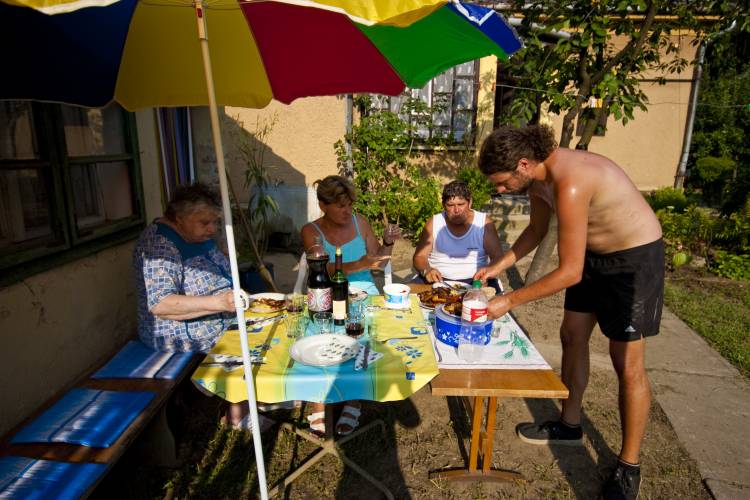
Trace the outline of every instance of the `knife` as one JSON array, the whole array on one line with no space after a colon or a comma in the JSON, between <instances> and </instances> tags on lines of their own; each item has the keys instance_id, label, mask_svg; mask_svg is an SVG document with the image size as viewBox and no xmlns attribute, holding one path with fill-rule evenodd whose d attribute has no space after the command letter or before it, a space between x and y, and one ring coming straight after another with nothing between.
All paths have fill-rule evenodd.
<instances>
[{"instance_id":1,"label":"knife","mask_svg":"<svg viewBox=\"0 0 750 500\"><path fill-rule=\"evenodd\" d=\"M368 340L365 344L365 348L363 358L363 370L367 370L369 362L370 343Z\"/></svg>"}]
</instances>

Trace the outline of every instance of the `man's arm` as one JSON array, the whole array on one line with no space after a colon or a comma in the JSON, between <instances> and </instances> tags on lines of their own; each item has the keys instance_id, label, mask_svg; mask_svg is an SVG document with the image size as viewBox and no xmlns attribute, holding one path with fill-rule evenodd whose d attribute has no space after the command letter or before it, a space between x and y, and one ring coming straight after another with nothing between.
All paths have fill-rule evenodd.
<instances>
[{"instance_id":1,"label":"man's arm","mask_svg":"<svg viewBox=\"0 0 750 500\"><path fill-rule=\"evenodd\" d=\"M219 294L210 296L190 296L175 294L169 295L164 298L149 311L160 319L179 320L188 320L205 316L221 312L235 312L233 293L232 289Z\"/></svg>"},{"instance_id":2,"label":"man's arm","mask_svg":"<svg viewBox=\"0 0 750 500\"><path fill-rule=\"evenodd\" d=\"M485 281L489 278L498 277L504 271L509 268L539 245L539 244L546 234L549 226L549 222L552 214L552 209L545 201L538 197L534 196L530 196L530 221L528 225L514 243L510 250L501 255L498 260L492 259L490 266L478 270L473 278ZM485 229L485 239L488 233Z\"/></svg>"},{"instance_id":3,"label":"man's arm","mask_svg":"<svg viewBox=\"0 0 750 500\"><path fill-rule=\"evenodd\" d=\"M413 259L413 267L427 282L437 282L443 280L442 274L436 269L432 269L429 264L428 259L429 255L432 251L433 246L432 223L432 216L425 224L416 247Z\"/></svg>"},{"instance_id":4,"label":"man's arm","mask_svg":"<svg viewBox=\"0 0 750 500\"><path fill-rule=\"evenodd\" d=\"M592 194L590 188L584 183L569 182L556 189L558 224L558 243L559 265L556 269L532 284L496 298L490 301L490 316L494 318L501 316L514 307L555 293L579 282L581 278L586 247L588 220L588 210Z\"/></svg>"}]
</instances>

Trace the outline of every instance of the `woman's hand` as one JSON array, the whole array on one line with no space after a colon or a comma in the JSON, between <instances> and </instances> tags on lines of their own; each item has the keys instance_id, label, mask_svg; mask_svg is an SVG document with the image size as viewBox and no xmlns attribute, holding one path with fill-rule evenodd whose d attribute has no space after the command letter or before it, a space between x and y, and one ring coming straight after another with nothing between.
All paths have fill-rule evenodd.
<instances>
[{"instance_id":1,"label":"woman's hand","mask_svg":"<svg viewBox=\"0 0 750 500\"><path fill-rule=\"evenodd\" d=\"M221 311L228 312L235 312L234 295L231 289L214 296L217 300L217 306Z\"/></svg>"},{"instance_id":2,"label":"woman's hand","mask_svg":"<svg viewBox=\"0 0 750 500\"><path fill-rule=\"evenodd\" d=\"M442 282L443 278L442 274L437 269L433 268L428 268L426 272L423 274L423 278L429 283Z\"/></svg>"},{"instance_id":3,"label":"woman's hand","mask_svg":"<svg viewBox=\"0 0 750 500\"><path fill-rule=\"evenodd\" d=\"M358 262L362 267L363 270L376 270L381 269L385 264L391 257L390 255L380 256L382 255L368 255L366 254L360 258Z\"/></svg>"}]
</instances>

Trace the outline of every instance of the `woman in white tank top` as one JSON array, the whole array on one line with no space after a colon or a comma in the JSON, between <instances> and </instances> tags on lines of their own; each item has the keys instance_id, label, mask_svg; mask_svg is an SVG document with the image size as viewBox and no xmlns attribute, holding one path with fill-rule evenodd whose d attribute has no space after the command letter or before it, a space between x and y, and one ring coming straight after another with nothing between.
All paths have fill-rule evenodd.
<instances>
[{"instance_id":1,"label":"woman in white tank top","mask_svg":"<svg viewBox=\"0 0 750 500\"><path fill-rule=\"evenodd\" d=\"M454 235L447 226L444 213L436 214L432 219L433 246L428 258L428 262L431 267L439 269L445 280L463 280L472 279L477 270L488 265L489 260L484 248L484 228L486 220L486 213L470 210L473 214L473 220L468 231L460 236Z\"/></svg>"},{"instance_id":2,"label":"woman in white tank top","mask_svg":"<svg viewBox=\"0 0 750 500\"><path fill-rule=\"evenodd\" d=\"M502 248L498 234L493 224L488 221L487 214L471 209L471 193L465 182L453 181L444 187L442 198L444 211L435 215L425 224L413 258L413 266L419 272L422 282L430 283L447 279L471 283L475 272L502 257ZM488 284L501 293L501 288L497 279L488 280Z\"/></svg>"}]
</instances>

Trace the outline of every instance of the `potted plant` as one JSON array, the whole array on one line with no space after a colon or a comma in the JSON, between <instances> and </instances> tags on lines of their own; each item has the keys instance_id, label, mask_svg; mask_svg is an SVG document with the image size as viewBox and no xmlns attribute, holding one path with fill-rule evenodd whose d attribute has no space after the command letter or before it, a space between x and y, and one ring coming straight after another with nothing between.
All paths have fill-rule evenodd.
<instances>
[{"instance_id":1,"label":"potted plant","mask_svg":"<svg viewBox=\"0 0 750 500\"><path fill-rule=\"evenodd\" d=\"M273 216L278 214L278 206L268 190L279 185L281 181L272 178L265 162L265 157L268 147L266 142L277 120L277 115L267 119L258 117L253 131L245 130L238 116L236 120L240 125L239 131L236 135L236 141L239 157L245 168L244 175L244 188L248 193L248 202L245 208L240 206L231 181L229 183L235 205L235 212L240 220L247 247L239 249L244 261L240 265L240 275L241 285L250 291L279 291L274 281L272 265L263 260L268 249L269 237L271 233L270 223Z\"/></svg>"}]
</instances>

